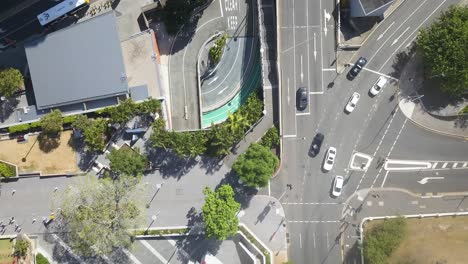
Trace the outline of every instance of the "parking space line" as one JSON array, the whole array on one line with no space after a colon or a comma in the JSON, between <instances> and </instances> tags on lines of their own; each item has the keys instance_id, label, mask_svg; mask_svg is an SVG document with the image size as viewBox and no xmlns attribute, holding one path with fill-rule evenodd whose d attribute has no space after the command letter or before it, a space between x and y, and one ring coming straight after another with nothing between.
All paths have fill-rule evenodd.
<instances>
[{"instance_id":1,"label":"parking space line","mask_svg":"<svg viewBox=\"0 0 468 264\"><path fill-rule=\"evenodd\" d=\"M281 137L286 138L294 138L298 136L296 135L284 135Z\"/></svg>"},{"instance_id":2,"label":"parking space line","mask_svg":"<svg viewBox=\"0 0 468 264\"><path fill-rule=\"evenodd\" d=\"M310 115L310 112L306 112L308 113L296 113L296 117L297 116Z\"/></svg>"},{"instance_id":3,"label":"parking space line","mask_svg":"<svg viewBox=\"0 0 468 264\"><path fill-rule=\"evenodd\" d=\"M309 92L310 95L320 94L320 95L325 93L322 91L320 92Z\"/></svg>"},{"instance_id":4,"label":"parking space line","mask_svg":"<svg viewBox=\"0 0 468 264\"><path fill-rule=\"evenodd\" d=\"M389 173L389 171L387 170L382 183L381 186L382 189L386 181L387 177Z\"/></svg>"},{"instance_id":5,"label":"parking space line","mask_svg":"<svg viewBox=\"0 0 468 264\"><path fill-rule=\"evenodd\" d=\"M161 261L164 263L169 263L161 254L152 247L149 243L144 240L140 240L141 243L154 255Z\"/></svg>"}]
</instances>

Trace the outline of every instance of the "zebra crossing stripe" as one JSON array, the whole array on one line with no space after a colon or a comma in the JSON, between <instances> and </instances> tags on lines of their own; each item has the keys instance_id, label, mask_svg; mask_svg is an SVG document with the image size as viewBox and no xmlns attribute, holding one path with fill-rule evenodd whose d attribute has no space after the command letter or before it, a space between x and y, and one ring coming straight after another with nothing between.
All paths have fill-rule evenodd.
<instances>
[{"instance_id":1,"label":"zebra crossing stripe","mask_svg":"<svg viewBox=\"0 0 468 264\"><path fill-rule=\"evenodd\" d=\"M437 167L438 163L439 162L434 162L432 168L433 169L435 169Z\"/></svg>"},{"instance_id":2,"label":"zebra crossing stripe","mask_svg":"<svg viewBox=\"0 0 468 264\"><path fill-rule=\"evenodd\" d=\"M467 167L468 163L468 162L465 162L462 167L465 167L463 168Z\"/></svg>"},{"instance_id":3,"label":"zebra crossing stripe","mask_svg":"<svg viewBox=\"0 0 468 264\"><path fill-rule=\"evenodd\" d=\"M448 164L449 163L445 162L442 167L442 168L446 168Z\"/></svg>"},{"instance_id":4,"label":"zebra crossing stripe","mask_svg":"<svg viewBox=\"0 0 468 264\"><path fill-rule=\"evenodd\" d=\"M458 164L459 163L454 163L452 167L452 168L456 168Z\"/></svg>"}]
</instances>

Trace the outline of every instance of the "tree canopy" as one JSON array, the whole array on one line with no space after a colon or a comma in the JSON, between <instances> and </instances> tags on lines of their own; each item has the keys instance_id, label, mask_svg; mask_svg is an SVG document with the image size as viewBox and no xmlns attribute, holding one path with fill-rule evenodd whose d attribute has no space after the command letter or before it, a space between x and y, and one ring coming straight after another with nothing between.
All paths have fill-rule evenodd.
<instances>
[{"instance_id":1,"label":"tree canopy","mask_svg":"<svg viewBox=\"0 0 468 264\"><path fill-rule=\"evenodd\" d=\"M245 153L240 155L233 165L233 168L245 185L252 187L263 187L267 185L268 181L275 171L278 166L279 162L278 158L271 152L269 148L263 146L258 144L251 144Z\"/></svg>"},{"instance_id":2,"label":"tree canopy","mask_svg":"<svg viewBox=\"0 0 468 264\"><path fill-rule=\"evenodd\" d=\"M147 165L147 159L136 151L130 148L125 145L117 150L112 150L107 156L110 162L110 167L112 171L121 174L126 175L137 176L142 175Z\"/></svg>"},{"instance_id":3,"label":"tree canopy","mask_svg":"<svg viewBox=\"0 0 468 264\"><path fill-rule=\"evenodd\" d=\"M234 200L234 191L230 185L223 185L215 191L214 191L207 187L203 192L205 195L205 203L202 208L202 214L205 225L205 233L208 238L214 237L219 240L224 240L228 237L234 235L238 229L238 223L239 221L236 215L240 208L240 204Z\"/></svg>"},{"instance_id":4,"label":"tree canopy","mask_svg":"<svg viewBox=\"0 0 468 264\"><path fill-rule=\"evenodd\" d=\"M108 129L108 124L106 120L102 118L99 118L91 121L89 125L84 127L83 133L84 137L84 141L89 150L94 151L102 151L106 144L107 137L106 133Z\"/></svg>"},{"instance_id":5,"label":"tree canopy","mask_svg":"<svg viewBox=\"0 0 468 264\"><path fill-rule=\"evenodd\" d=\"M421 31L417 39L417 48L422 54L426 78L436 78L441 80L441 87L442 91L450 95L458 97L462 95L468 91L468 50L467 46L468 40L468 7L463 7L454 5L447 11L443 13L440 18L429 27Z\"/></svg>"},{"instance_id":6,"label":"tree canopy","mask_svg":"<svg viewBox=\"0 0 468 264\"><path fill-rule=\"evenodd\" d=\"M20 71L16 69L11 68L7 68L7 69L0 70L0 96L10 97L15 91L24 86L24 80L22 75Z\"/></svg>"},{"instance_id":7,"label":"tree canopy","mask_svg":"<svg viewBox=\"0 0 468 264\"><path fill-rule=\"evenodd\" d=\"M62 218L55 218L59 221L63 221L63 226L68 235L71 246L76 253L85 256L92 256L102 254L110 254L117 248L128 248L132 243L131 236L129 229L139 228L144 224L145 210L145 201L148 197L145 187L140 183L138 178L125 176L115 180L103 179L97 179L92 176L78 177L78 181L73 184L57 197L60 204Z\"/></svg>"},{"instance_id":8,"label":"tree canopy","mask_svg":"<svg viewBox=\"0 0 468 264\"><path fill-rule=\"evenodd\" d=\"M18 257L22 257L26 256L27 252L29 248L29 243L27 240L21 239L17 239L14 246L14 255Z\"/></svg>"},{"instance_id":9,"label":"tree canopy","mask_svg":"<svg viewBox=\"0 0 468 264\"><path fill-rule=\"evenodd\" d=\"M62 131L63 127L63 120L61 111L57 109L56 109L41 118L40 123L41 128L42 126L42 131L46 134L50 136L55 136L59 134Z\"/></svg>"},{"instance_id":10,"label":"tree canopy","mask_svg":"<svg viewBox=\"0 0 468 264\"><path fill-rule=\"evenodd\" d=\"M364 251L365 263L374 264L378 264L387 263L387 260L394 250L397 249L400 244L407 235L406 219L402 217L395 218L386 220L376 226L366 234L364 242Z\"/></svg>"}]
</instances>

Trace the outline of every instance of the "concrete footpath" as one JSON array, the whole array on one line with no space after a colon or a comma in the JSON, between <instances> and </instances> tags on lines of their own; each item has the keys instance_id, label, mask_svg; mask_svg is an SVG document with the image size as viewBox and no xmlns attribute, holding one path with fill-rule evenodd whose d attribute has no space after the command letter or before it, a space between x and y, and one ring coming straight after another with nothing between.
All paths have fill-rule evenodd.
<instances>
[{"instance_id":1,"label":"concrete footpath","mask_svg":"<svg viewBox=\"0 0 468 264\"><path fill-rule=\"evenodd\" d=\"M428 110L424 103L426 101L442 101L445 99L439 98L431 90L435 87L424 87L428 82L425 83L423 77L423 70L421 66L421 59L415 55L411 55L410 59L402 71L399 83L400 92L398 97L399 99L399 106L403 114L409 119L418 125L426 129L437 133L461 138L468 139L468 116L457 116L458 111L464 107L464 102L454 105L448 102L440 102L441 106L437 107L437 111L433 110ZM440 116L442 112L446 116ZM428 97L434 97L429 99Z\"/></svg>"}]
</instances>

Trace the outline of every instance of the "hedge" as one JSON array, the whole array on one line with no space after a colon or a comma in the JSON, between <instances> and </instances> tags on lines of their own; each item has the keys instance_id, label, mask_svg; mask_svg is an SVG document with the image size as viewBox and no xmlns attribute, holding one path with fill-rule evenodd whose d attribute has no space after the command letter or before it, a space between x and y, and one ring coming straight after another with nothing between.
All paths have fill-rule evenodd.
<instances>
[{"instance_id":1,"label":"hedge","mask_svg":"<svg viewBox=\"0 0 468 264\"><path fill-rule=\"evenodd\" d=\"M77 116L78 115L70 115L72 116L67 116L63 117L63 124L70 124L74 122L76 120Z\"/></svg>"},{"instance_id":2,"label":"hedge","mask_svg":"<svg viewBox=\"0 0 468 264\"><path fill-rule=\"evenodd\" d=\"M187 228L181 228L179 229L173 229L155 230L135 230L134 233L135 236L144 235L159 235L178 234L183 234L188 233L189 229Z\"/></svg>"},{"instance_id":3,"label":"hedge","mask_svg":"<svg viewBox=\"0 0 468 264\"><path fill-rule=\"evenodd\" d=\"M8 132L11 133L25 132L29 131L30 127L30 125L28 124L19 124L21 125L17 125L9 127L8 128Z\"/></svg>"},{"instance_id":4,"label":"hedge","mask_svg":"<svg viewBox=\"0 0 468 264\"><path fill-rule=\"evenodd\" d=\"M50 264L50 263L47 258L46 258L41 254L39 252L36 256L36 264Z\"/></svg>"},{"instance_id":5,"label":"hedge","mask_svg":"<svg viewBox=\"0 0 468 264\"><path fill-rule=\"evenodd\" d=\"M16 169L15 167L11 165L6 163L0 162L0 177L4 177L9 178L7 177L12 177L16 176Z\"/></svg>"}]
</instances>

